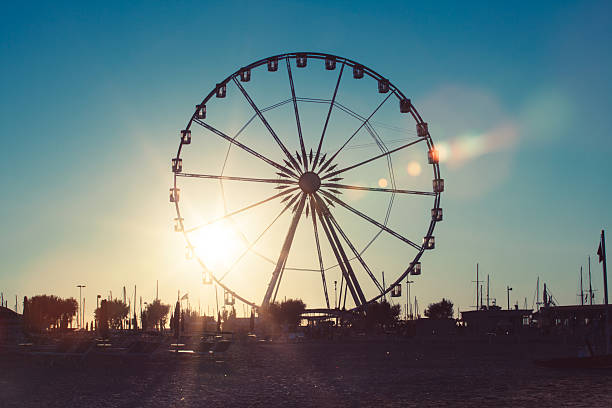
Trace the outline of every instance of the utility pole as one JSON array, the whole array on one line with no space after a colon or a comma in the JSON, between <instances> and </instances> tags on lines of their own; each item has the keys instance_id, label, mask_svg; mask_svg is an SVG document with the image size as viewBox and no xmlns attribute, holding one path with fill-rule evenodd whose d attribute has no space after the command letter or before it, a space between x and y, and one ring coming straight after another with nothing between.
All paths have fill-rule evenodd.
<instances>
[{"instance_id":1,"label":"utility pole","mask_svg":"<svg viewBox=\"0 0 612 408\"><path fill-rule=\"evenodd\" d=\"M489 284L489 274L487 274L487 311L489 308L489 303L490 299L489 292L490 285Z\"/></svg>"},{"instance_id":2,"label":"utility pole","mask_svg":"<svg viewBox=\"0 0 612 408\"><path fill-rule=\"evenodd\" d=\"M507 286L507 307L509 311L510 309L510 301L509 294L512 289L511 287Z\"/></svg>"},{"instance_id":3,"label":"utility pole","mask_svg":"<svg viewBox=\"0 0 612 408\"><path fill-rule=\"evenodd\" d=\"M482 309L483 301L483 286L481 283L480 288L480 306Z\"/></svg>"},{"instance_id":4,"label":"utility pole","mask_svg":"<svg viewBox=\"0 0 612 408\"><path fill-rule=\"evenodd\" d=\"M77 318L77 322L78 328L81 328L81 322L82 310L81 312L82 304L82 288L86 287L86 285L82 285L80 284L75 286L79 288L79 314Z\"/></svg>"},{"instance_id":5,"label":"utility pole","mask_svg":"<svg viewBox=\"0 0 612 408\"><path fill-rule=\"evenodd\" d=\"M82 321L81 324L81 328L85 327L85 317L84 319L85 311L85 298L83 298L82 316L81 317Z\"/></svg>"},{"instance_id":6,"label":"utility pole","mask_svg":"<svg viewBox=\"0 0 612 408\"><path fill-rule=\"evenodd\" d=\"M583 288L582 271L582 265L580 268L580 292L581 306L584 306L584 297Z\"/></svg>"},{"instance_id":7,"label":"utility pole","mask_svg":"<svg viewBox=\"0 0 612 408\"><path fill-rule=\"evenodd\" d=\"M580 306L584 306L584 291L582 287L582 265L580 265Z\"/></svg>"},{"instance_id":8,"label":"utility pole","mask_svg":"<svg viewBox=\"0 0 612 408\"><path fill-rule=\"evenodd\" d=\"M386 286L385 282L384 271L382 271L383 290L384 292L384 300L386 303Z\"/></svg>"},{"instance_id":9,"label":"utility pole","mask_svg":"<svg viewBox=\"0 0 612 408\"><path fill-rule=\"evenodd\" d=\"M482 305L480 304L479 306L479 286L481 282L479 279L479 265L477 262L476 275L476 281L471 281L476 283L476 310L479 310Z\"/></svg>"},{"instance_id":10,"label":"utility pole","mask_svg":"<svg viewBox=\"0 0 612 408\"><path fill-rule=\"evenodd\" d=\"M159 286L159 282L157 279L156 284L156 300L158 300L158 292Z\"/></svg>"},{"instance_id":11,"label":"utility pole","mask_svg":"<svg viewBox=\"0 0 612 408\"><path fill-rule=\"evenodd\" d=\"M607 275L606 257L605 248L605 238L604 231L602 228L601 234L601 238L600 247L598 253L600 262L604 261L603 262L603 278L604 292L605 314L604 316L605 320L605 332L606 354L610 354L610 339L609 316L608 298Z\"/></svg>"},{"instance_id":12,"label":"utility pole","mask_svg":"<svg viewBox=\"0 0 612 408\"><path fill-rule=\"evenodd\" d=\"M411 284L415 282L408 279L407 278L406 284L407 282L408 294L407 292L408 297L407 312L407 316L409 316L409 319L412 320L412 312L411 293L410 295L411 289Z\"/></svg>"},{"instance_id":13,"label":"utility pole","mask_svg":"<svg viewBox=\"0 0 612 408\"><path fill-rule=\"evenodd\" d=\"M591 281L591 272L590 265L591 267L590 258L590 254L588 257L588 267L589 285L589 304L592 305L593 297L594 296L593 293Z\"/></svg>"},{"instance_id":14,"label":"utility pole","mask_svg":"<svg viewBox=\"0 0 612 408\"><path fill-rule=\"evenodd\" d=\"M536 306L537 310L539 310L541 302L539 301L540 297L539 288L539 275L537 279L536 290Z\"/></svg>"}]
</instances>

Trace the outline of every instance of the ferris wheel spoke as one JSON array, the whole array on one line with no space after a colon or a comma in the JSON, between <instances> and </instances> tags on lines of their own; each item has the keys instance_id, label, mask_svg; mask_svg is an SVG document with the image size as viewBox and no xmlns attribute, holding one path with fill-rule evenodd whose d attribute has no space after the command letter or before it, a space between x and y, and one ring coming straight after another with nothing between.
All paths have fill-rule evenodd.
<instances>
[{"instance_id":1,"label":"ferris wheel spoke","mask_svg":"<svg viewBox=\"0 0 612 408\"><path fill-rule=\"evenodd\" d=\"M240 209L226 214L213 220L206 223L202 224L196 226L185 230L186 233L189 233L206 226L215 223L243 212L275 199L293 192L299 189L299 186L294 188L290 188L272 196L266 199L262 200Z\"/></svg>"},{"instance_id":2,"label":"ferris wheel spoke","mask_svg":"<svg viewBox=\"0 0 612 408\"><path fill-rule=\"evenodd\" d=\"M329 108L324 126L320 140L317 149L314 161L312 165L314 169L315 168L319 159L320 154L323 141L329 121L334 105L343 72L345 65L345 61L343 61L338 77L335 87L333 95Z\"/></svg>"},{"instance_id":3,"label":"ferris wheel spoke","mask_svg":"<svg viewBox=\"0 0 612 408\"><path fill-rule=\"evenodd\" d=\"M305 171L308 171L308 161L306 151L304 144L301 125L295 91L294 83L291 68L290 60L288 57L286 60L289 79L292 96L293 103L298 133L302 155L302 159Z\"/></svg>"},{"instance_id":4,"label":"ferris wheel spoke","mask_svg":"<svg viewBox=\"0 0 612 408\"><path fill-rule=\"evenodd\" d=\"M317 204L316 206L316 210L333 252L341 268L346 284L357 307L366 302L365 297L355 276L349 260L336 233L335 232L333 226L323 208Z\"/></svg>"},{"instance_id":5,"label":"ferris wheel spoke","mask_svg":"<svg viewBox=\"0 0 612 408\"><path fill-rule=\"evenodd\" d=\"M264 125L268 130L286 156L289 161L294 165L297 170L301 172L299 165L296 160L287 149L270 125L245 89L234 76L233 80L244 96Z\"/></svg>"},{"instance_id":6,"label":"ferris wheel spoke","mask_svg":"<svg viewBox=\"0 0 612 408\"><path fill-rule=\"evenodd\" d=\"M256 239L249 244L249 245L241 254L232 264L228 269L219 279L219 281L223 281L223 280L236 266L252 249L257 243L275 223L286 211L295 201L300 195L295 195L285 206L281 211L262 232L258 235Z\"/></svg>"},{"instance_id":7,"label":"ferris wheel spoke","mask_svg":"<svg viewBox=\"0 0 612 408\"><path fill-rule=\"evenodd\" d=\"M219 130L208 124L198 119L195 119L194 122L214 133L231 143L237 146L274 167L294 177L298 177L294 172L259 153L250 148Z\"/></svg>"},{"instance_id":8,"label":"ferris wheel spoke","mask_svg":"<svg viewBox=\"0 0 612 408\"><path fill-rule=\"evenodd\" d=\"M187 173L176 173L177 177L196 178L211 179L222 180L235 181L256 182L265 183L294 185L298 183L297 181L289 179L284 179L280 178L276 179L256 178L243 177L229 176L211 175L207 174Z\"/></svg>"},{"instance_id":9,"label":"ferris wheel spoke","mask_svg":"<svg viewBox=\"0 0 612 408\"><path fill-rule=\"evenodd\" d=\"M279 288L281 279L295 234L297 227L303 211L306 199L306 194L301 194L297 209L295 212L278 259L270 281L267 288L264 298L262 302L262 307L268 306L274 292L274 299Z\"/></svg>"},{"instance_id":10,"label":"ferris wheel spoke","mask_svg":"<svg viewBox=\"0 0 612 408\"><path fill-rule=\"evenodd\" d=\"M351 250L360 263L372 280L381 293L385 290L383 288L379 282L374 275L371 270L365 262L360 254L344 232L341 228L338 222L325 205L321 199L317 197L317 201L321 207L325 208L325 212L335 227L348 245Z\"/></svg>"},{"instance_id":11,"label":"ferris wheel spoke","mask_svg":"<svg viewBox=\"0 0 612 408\"><path fill-rule=\"evenodd\" d=\"M320 178L324 180L361 166L383 157L388 156L391 154L416 144L422 141L427 140L427 138L421 138L411 142L373 157L353 165L331 172Z\"/></svg>"},{"instance_id":12,"label":"ferris wheel spoke","mask_svg":"<svg viewBox=\"0 0 612 408\"><path fill-rule=\"evenodd\" d=\"M333 201L357 215L373 224L392 235L420 251L422 247L420 246L396 232L382 224L376 221L370 217L349 205L344 202L333 195L322 190L319 191L323 192L321 193Z\"/></svg>"},{"instance_id":13,"label":"ferris wheel spoke","mask_svg":"<svg viewBox=\"0 0 612 408\"><path fill-rule=\"evenodd\" d=\"M318 257L323 286L326 303L328 309L330 308L329 299L326 281L325 274L324 264L323 263L321 251L319 238L316 218L314 198L311 195L310 200L310 204L312 211L312 219L315 239Z\"/></svg>"},{"instance_id":14,"label":"ferris wheel spoke","mask_svg":"<svg viewBox=\"0 0 612 408\"><path fill-rule=\"evenodd\" d=\"M322 183L320 187L326 187L338 189L345 189L366 191L381 192L385 192L396 193L417 195L430 196L435 196L438 194L434 192L409 190L386 188L381 188L360 186L356 186L340 184L332 183Z\"/></svg>"},{"instance_id":15,"label":"ferris wheel spoke","mask_svg":"<svg viewBox=\"0 0 612 408\"><path fill-rule=\"evenodd\" d=\"M329 166L329 165L338 155L344 148L354 137L365 125L385 103L393 93L389 93L370 115L368 117L347 140L322 166L319 171L322 171Z\"/></svg>"}]
</instances>

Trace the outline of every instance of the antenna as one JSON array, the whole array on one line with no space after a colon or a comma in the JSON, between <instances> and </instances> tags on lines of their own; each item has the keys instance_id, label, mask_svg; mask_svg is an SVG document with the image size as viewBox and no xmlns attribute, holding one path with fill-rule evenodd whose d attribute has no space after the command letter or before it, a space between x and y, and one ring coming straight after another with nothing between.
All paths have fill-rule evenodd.
<instances>
[{"instance_id":1,"label":"antenna","mask_svg":"<svg viewBox=\"0 0 612 408\"><path fill-rule=\"evenodd\" d=\"M481 305L479 305L479 285L481 281L479 279L479 263L477 263L476 274L476 281L471 281L476 284L476 310L480 310L479 309Z\"/></svg>"},{"instance_id":2,"label":"antenna","mask_svg":"<svg viewBox=\"0 0 612 408\"><path fill-rule=\"evenodd\" d=\"M583 287L582 270L582 265L580 268L580 294L581 306L584 306L584 296Z\"/></svg>"},{"instance_id":3,"label":"antenna","mask_svg":"<svg viewBox=\"0 0 612 408\"><path fill-rule=\"evenodd\" d=\"M588 266L589 286L589 304L592 305L593 303L594 295L591 282L591 271L590 267L591 265L590 258L590 254L588 257Z\"/></svg>"}]
</instances>

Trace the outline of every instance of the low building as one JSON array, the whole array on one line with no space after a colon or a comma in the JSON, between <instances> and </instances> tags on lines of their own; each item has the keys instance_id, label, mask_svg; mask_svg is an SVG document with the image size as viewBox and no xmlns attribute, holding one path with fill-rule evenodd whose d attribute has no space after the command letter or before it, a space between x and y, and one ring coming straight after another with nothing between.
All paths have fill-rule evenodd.
<instances>
[{"instance_id":1,"label":"low building","mask_svg":"<svg viewBox=\"0 0 612 408\"><path fill-rule=\"evenodd\" d=\"M498 307L491 307L486 309L461 312L462 319L462 323L468 333L477 334L485 334L489 333L506 334L519 333L526 330L530 327L532 310L530 309L518 309L504 310Z\"/></svg>"},{"instance_id":2,"label":"low building","mask_svg":"<svg viewBox=\"0 0 612 408\"><path fill-rule=\"evenodd\" d=\"M557 332L565 332L571 334L578 334L587 329L595 328L594 326L603 326L605 311L605 305L601 304L595 305L577 305L555 306L541 307L533 316L534 320L539 328L546 332L550 331ZM612 324L612 308L611 306L609 319Z\"/></svg>"},{"instance_id":3,"label":"low building","mask_svg":"<svg viewBox=\"0 0 612 408\"><path fill-rule=\"evenodd\" d=\"M22 326L22 315L19 314L5 307L0 307L0 343L10 343L15 341L21 337L23 333Z\"/></svg>"}]
</instances>

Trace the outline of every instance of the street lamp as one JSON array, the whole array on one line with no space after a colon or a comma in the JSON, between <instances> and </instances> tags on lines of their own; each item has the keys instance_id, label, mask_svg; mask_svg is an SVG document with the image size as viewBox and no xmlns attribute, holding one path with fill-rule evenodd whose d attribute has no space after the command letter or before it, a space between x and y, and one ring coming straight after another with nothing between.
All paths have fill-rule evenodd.
<instances>
[{"instance_id":1,"label":"street lamp","mask_svg":"<svg viewBox=\"0 0 612 408\"><path fill-rule=\"evenodd\" d=\"M83 311L81 310L82 304L82 288L86 287L86 285L82 285L80 284L75 286L79 288L79 309L80 313L78 316L78 320L77 322L78 328L82 328L81 320L83 319Z\"/></svg>"},{"instance_id":2,"label":"street lamp","mask_svg":"<svg viewBox=\"0 0 612 408\"><path fill-rule=\"evenodd\" d=\"M510 309L510 304L509 293L512 289L511 287L507 286L507 307L509 311Z\"/></svg>"},{"instance_id":3,"label":"street lamp","mask_svg":"<svg viewBox=\"0 0 612 408\"><path fill-rule=\"evenodd\" d=\"M411 297L410 292L411 284L415 282L407 279L408 294L407 292L408 300L408 305L407 305L409 309L407 311L407 317L409 313L410 319L411 321L412 319L412 314Z\"/></svg>"},{"instance_id":4,"label":"street lamp","mask_svg":"<svg viewBox=\"0 0 612 408\"><path fill-rule=\"evenodd\" d=\"M337 282L335 279L334 284L334 303L335 309L337 306Z\"/></svg>"}]
</instances>

